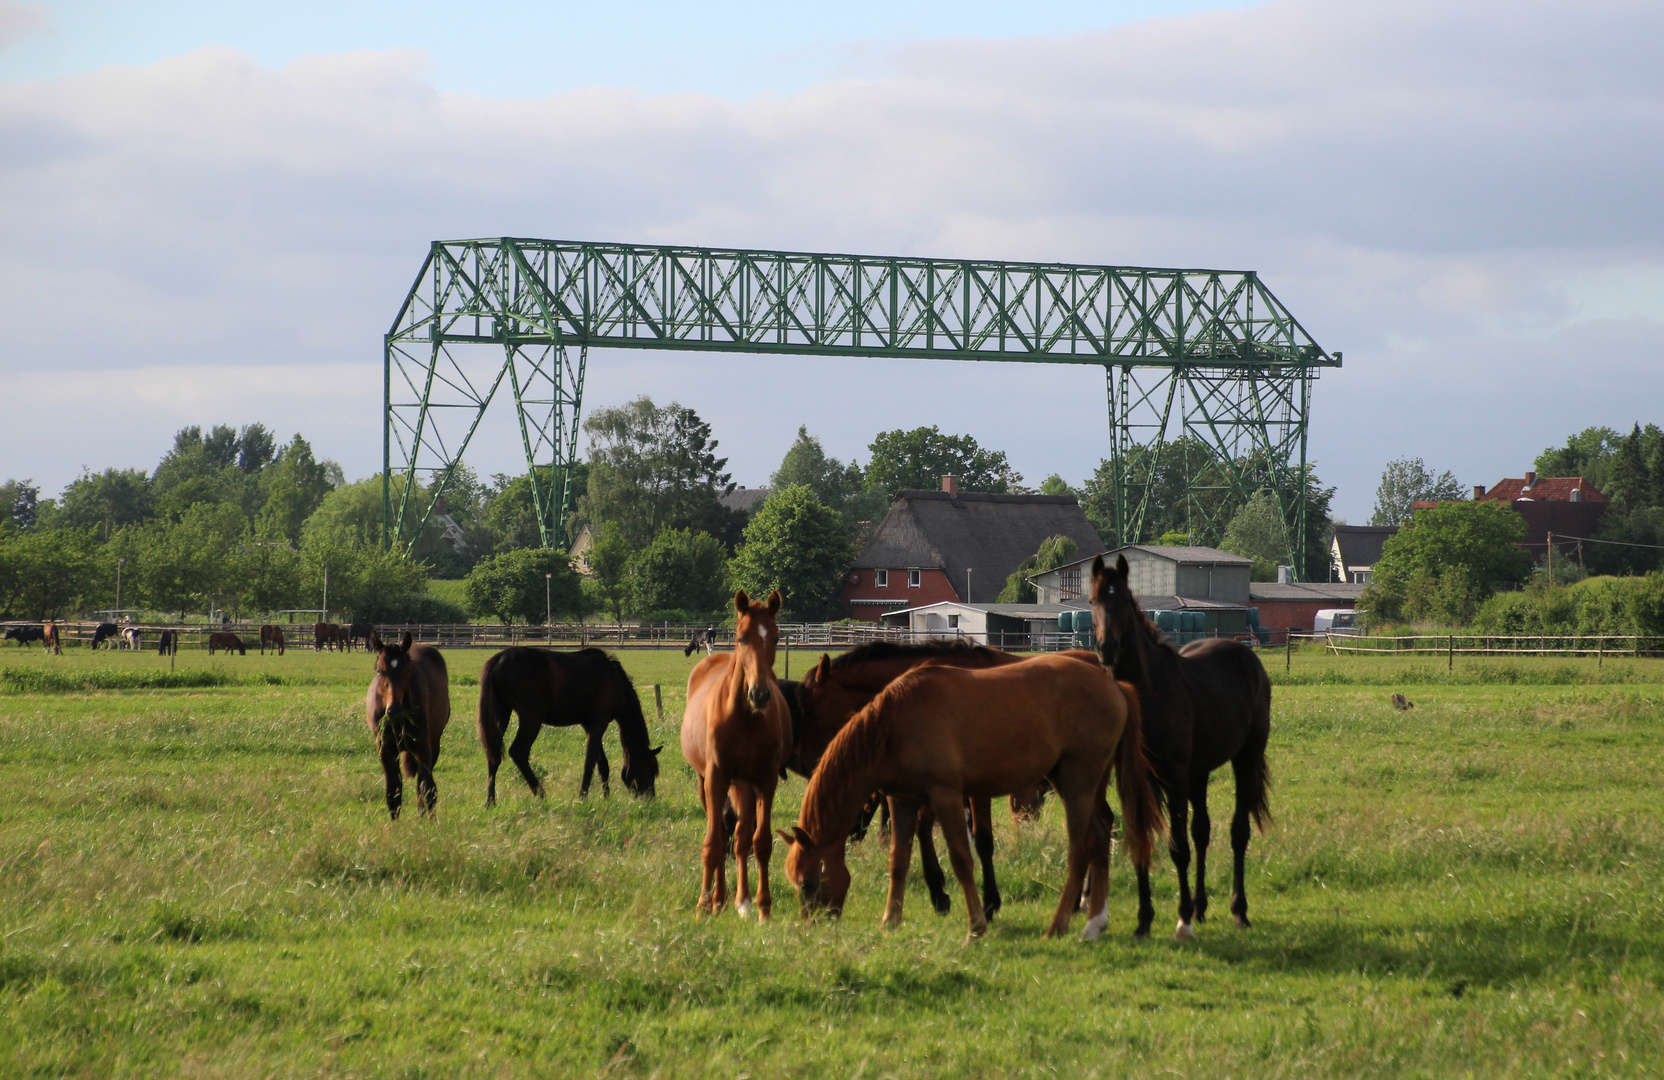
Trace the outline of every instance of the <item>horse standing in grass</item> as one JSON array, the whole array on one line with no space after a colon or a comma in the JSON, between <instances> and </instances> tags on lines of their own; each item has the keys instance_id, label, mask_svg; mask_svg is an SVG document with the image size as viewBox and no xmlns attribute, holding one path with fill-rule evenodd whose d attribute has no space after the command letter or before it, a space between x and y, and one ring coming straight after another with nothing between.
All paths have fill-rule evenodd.
<instances>
[{"instance_id":1,"label":"horse standing in grass","mask_svg":"<svg viewBox=\"0 0 1664 1080\"><path fill-rule=\"evenodd\" d=\"M1113 767L1126 817L1125 842L1135 864L1146 865L1160 817L1143 753L1138 710L1103 666L1071 656L1049 655L980 670L924 664L897 679L849 722L828 748L806 791L797 828L781 837L791 843L785 869L808 911L821 907L841 912L850 880L845 861L846 833L868 792L880 788L896 799L885 926L899 925L918 807L929 803L945 835L953 868L964 893L971 937L985 933L987 924L972 873L970 843L962 812L963 799L1004 796L1048 780L1065 809L1069 838L1068 870L1058 908L1046 937L1066 932L1089 868L1093 876L1087 937L1095 937L1107 923L1105 907L1110 836L1107 815L1099 813Z\"/></svg>"},{"instance_id":2,"label":"horse standing in grass","mask_svg":"<svg viewBox=\"0 0 1664 1080\"><path fill-rule=\"evenodd\" d=\"M158 652L159 655L173 655L177 653L178 649L180 631L165 629L160 632Z\"/></svg>"},{"instance_id":3,"label":"horse standing in grass","mask_svg":"<svg viewBox=\"0 0 1664 1080\"><path fill-rule=\"evenodd\" d=\"M234 651L240 656L246 655L245 647L237 635L229 632L214 632L209 635L208 642L208 653L211 657L217 649L229 652Z\"/></svg>"},{"instance_id":4,"label":"horse standing in grass","mask_svg":"<svg viewBox=\"0 0 1664 1080\"><path fill-rule=\"evenodd\" d=\"M317 622L314 626L314 651L320 651L326 648L341 649L345 648L345 637L342 628L337 624L326 622Z\"/></svg>"},{"instance_id":5,"label":"horse standing in grass","mask_svg":"<svg viewBox=\"0 0 1664 1080\"><path fill-rule=\"evenodd\" d=\"M1112 664L1117 678L1135 686L1144 704L1148 755L1170 819L1169 848L1179 881L1179 918L1175 936L1182 940L1194 937L1193 922L1204 921L1208 905L1204 866L1211 830L1206 791L1211 772L1230 762L1235 777L1236 797L1231 837L1234 860L1231 911L1239 928L1249 926L1243 864L1253 822L1263 829L1268 818L1269 775L1265 752L1269 734L1271 689L1265 669L1254 650L1233 639L1207 639L1174 650L1142 612L1128 584L1128 563L1123 555L1111 569L1099 558L1092 563L1091 595L1095 629L1106 664ZM1138 871L1140 901L1137 936L1147 936L1154 916L1147 865ZM1196 851L1196 886L1193 898L1187 877L1191 851L1186 835L1186 812L1194 808L1189 830Z\"/></svg>"},{"instance_id":6,"label":"horse standing in grass","mask_svg":"<svg viewBox=\"0 0 1664 1080\"><path fill-rule=\"evenodd\" d=\"M496 773L504 755L504 737L510 713L519 714L519 728L507 752L536 796L543 797L545 789L529 764L529 751L542 726L582 725L588 738L580 796L587 796L594 771L599 768L604 796L609 794L610 767L602 743L608 725L616 721L625 758L620 778L636 796L654 796L660 748L652 748L639 698L621 662L596 647L566 653L520 646L506 649L489 659L482 668L477 724L488 767L487 807L496 802Z\"/></svg>"},{"instance_id":7,"label":"horse standing in grass","mask_svg":"<svg viewBox=\"0 0 1664 1080\"><path fill-rule=\"evenodd\" d=\"M369 645L377 653L372 678L365 699L366 719L377 744L386 783L386 802L391 818L398 819L402 802L403 785L401 777L417 779L419 809L425 814L433 811L438 797L433 772L440 750L441 737L450 716L447 664L439 650L431 645L413 643L408 631L398 644L387 644L373 634Z\"/></svg>"},{"instance_id":8,"label":"horse standing in grass","mask_svg":"<svg viewBox=\"0 0 1664 1080\"><path fill-rule=\"evenodd\" d=\"M142 648L142 633L138 627L132 626L126 626L121 631L121 636L123 643L122 648L136 651Z\"/></svg>"},{"instance_id":9,"label":"horse standing in grass","mask_svg":"<svg viewBox=\"0 0 1664 1080\"><path fill-rule=\"evenodd\" d=\"M96 650L106 641L110 642L107 648L117 648L120 642L119 635L119 627L113 622L99 623L95 629L91 645L92 649Z\"/></svg>"},{"instance_id":10,"label":"horse standing in grass","mask_svg":"<svg viewBox=\"0 0 1664 1080\"><path fill-rule=\"evenodd\" d=\"M744 918L755 912L765 920L773 908L768 869L772 850L771 816L773 799L782 768L792 753L792 731L789 707L772 671L779 634L776 619L782 600L778 591L771 592L765 605L752 602L742 589L733 599L737 620L734 651L706 657L690 672L681 738L682 753L697 775L699 795L707 816L699 910L715 914L726 904L724 811L731 801L739 819L733 838L738 880L735 909ZM749 890L748 859L756 851L759 885L754 905Z\"/></svg>"},{"instance_id":11,"label":"horse standing in grass","mask_svg":"<svg viewBox=\"0 0 1664 1080\"><path fill-rule=\"evenodd\" d=\"M280 657L284 654L286 647L285 638L281 627L273 624L267 624L260 627L260 654L264 655L268 646L272 647Z\"/></svg>"},{"instance_id":12,"label":"horse standing in grass","mask_svg":"<svg viewBox=\"0 0 1664 1080\"><path fill-rule=\"evenodd\" d=\"M351 651L356 642L363 641L366 651L370 650L370 639L374 631L374 627L371 623L362 621L354 621L344 630L344 639L346 651Z\"/></svg>"}]
</instances>

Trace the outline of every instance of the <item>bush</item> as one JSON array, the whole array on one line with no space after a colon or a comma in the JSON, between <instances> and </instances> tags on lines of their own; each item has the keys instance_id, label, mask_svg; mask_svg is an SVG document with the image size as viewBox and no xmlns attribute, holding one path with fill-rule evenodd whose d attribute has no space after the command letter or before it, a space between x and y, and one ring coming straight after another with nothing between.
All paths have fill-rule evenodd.
<instances>
[{"instance_id":1,"label":"bush","mask_svg":"<svg viewBox=\"0 0 1664 1080\"><path fill-rule=\"evenodd\" d=\"M520 549L483 559L466 577L464 587L469 609L476 615L497 618L506 623L518 618L527 623L543 623L546 611L565 615L582 613L584 601L579 578L565 553L554 549Z\"/></svg>"},{"instance_id":2,"label":"bush","mask_svg":"<svg viewBox=\"0 0 1664 1080\"><path fill-rule=\"evenodd\" d=\"M407 593L371 602L355 614L358 618L379 624L396 623L459 624L469 622L469 613L461 606L444 598L422 593Z\"/></svg>"},{"instance_id":3,"label":"bush","mask_svg":"<svg viewBox=\"0 0 1664 1080\"><path fill-rule=\"evenodd\" d=\"M1536 588L1493 596L1479 609L1472 626L1478 631L1503 635L1664 635L1664 571L1633 578L1593 577L1570 586Z\"/></svg>"}]
</instances>

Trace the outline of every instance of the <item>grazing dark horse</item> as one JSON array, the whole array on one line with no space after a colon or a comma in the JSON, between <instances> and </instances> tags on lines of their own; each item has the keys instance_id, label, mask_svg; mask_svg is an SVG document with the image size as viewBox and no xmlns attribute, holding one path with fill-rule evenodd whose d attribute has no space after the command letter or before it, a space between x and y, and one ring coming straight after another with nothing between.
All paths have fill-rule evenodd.
<instances>
[{"instance_id":1,"label":"grazing dark horse","mask_svg":"<svg viewBox=\"0 0 1664 1080\"><path fill-rule=\"evenodd\" d=\"M684 649L684 656L691 656L696 649L704 647L708 656L713 652L718 632L714 626L694 632L691 640Z\"/></svg>"},{"instance_id":2,"label":"grazing dark horse","mask_svg":"<svg viewBox=\"0 0 1664 1080\"><path fill-rule=\"evenodd\" d=\"M754 910L760 919L768 919L772 908L769 869L773 837L770 828L773 799L782 768L792 752L791 710L772 672L779 635L776 617L783 601L778 591L771 592L765 604L754 603L742 589L733 598L737 617L734 651L706 657L690 672L681 738L682 753L697 775L699 796L708 820L702 851L703 869L698 910L716 915L726 903L725 863L727 850L725 811L731 807L739 816L733 840L737 871L736 913L747 918ZM757 858L759 886L754 906L749 890L748 859L754 850Z\"/></svg>"},{"instance_id":3,"label":"grazing dark horse","mask_svg":"<svg viewBox=\"0 0 1664 1080\"><path fill-rule=\"evenodd\" d=\"M391 819L398 819L404 788L401 777L417 779L418 804L424 814L433 811L438 797L433 772L439 754L441 737L450 715L448 671L440 650L427 644L414 644L408 631L398 644L383 643L378 635L372 635L369 646L377 653L373 676L366 695L366 720L375 738L386 781L386 803Z\"/></svg>"},{"instance_id":4,"label":"grazing dark horse","mask_svg":"<svg viewBox=\"0 0 1664 1080\"><path fill-rule=\"evenodd\" d=\"M1194 937L1193 922L1204 921L1208 904L1204 867L1211 829L1206 788L1213 771L1230 762L1235 777L1236 800L1230 835L1234 859L1231 911L1239 928L1249 926L1243 871L1251 821L1263 829L1270 815L1267 800L1269 776L1265 753L1269 734L1271 691L1268 676L1254 650L1232 639L1207 639L1175 650L1141 611L1128 584L1128 561L1120 556L1112 569L1096 558L1092 566L1091 604L1101 649L1106 642L1118 645L1118 655L1105 655L1118 678L1135 686L1144 704L1147 751L1170 820L1169 847L1179 881L1179 916L1176 938ZM1147 867L1138 873L1140 898L1137 936L1147 936L1154 916ZM1191 849L1186 837L1186 815L1193 808L1190 832L1196 851L1196 885L1193 899L1188 878Z\"/></svg>"},{"instance_id":5,"label":"grazing dark horse","mask_svg":"<svg viewBox=\"0 0 1664 1080\"><path fill-rule=\"evenodd\" d=\"M355 642L362 641L366 650L370 650L370 640L374 630L373 625L367 622L354 621L345 630L345 648L350 652Z\"/></svg>"},{"instance_id":6,"label":"grazing dark horse","mask_svg":"<svg viewBox=\"0 0 1664 1080\"><path fill-rule=\"evenodd\" d=\"M29 643L37 641L45 642L45 628L41 626L23 626L7 628L3 636L3 640L13 640L18 642L20 647L27 647Z\"/></svg>"},{"instance_id":7,"label":"grazing dark horse","mask_svg":"<svg viewBox=\"0 0 1664 1080\"><path fill-rule=\"evenodd\" d=\"M167 655L176 654L178 650L178 644L179 632L171 629L167 629L160 632L158 655Z\"/></svg>"},{"instance_id":8,"label":"grazing dark horse","mask_svg":"<svg viewBox=\"0 0 1664 1080\"><path fill-rule=\"evenodd\" d=\"M519 715L519 727L508 752L533 792L543 798L544 788L529 763L530 749L542 726L583 726L588 739L580 796L587 796L594 770L599 767L603 794L609 794L610 767L602 744L608 725L616 721L625 758L620 778L636 796L654 796L660 748L651 748L640 700L620 661L596 647L566 653L520 646L506 649L486 661L481 674L477 724L488 767L487 807L496 802L496 773L504 755L504 737L511 712Z\"/></svg>"},{"instance_id":9,"label":"grazing dark horse","mask_svg":"<svg viewBox=\"0 0 1664 1080\"><path fill-rule=\"evenodd\" d=\"M1074 656L1052 654L982 669L925 664L896 679L846 725L828 748L805 793L797 829L787 835L786 875L798 889L807 914L819 907L841 912L850 881L844 853L849 826L870 791L882 788L896 801L884 926L899 925L918 806L932 803L965 898L971 937L979 937L988 926L976 889L962 808L965 797L988 799L1031 788L1048 779L1065 809L1069 838L1067 875L1047 938L1066 933L1089 869L1093 872L1087 937L1096 937L1105 925L1110 831L1102 807L1111 772L1117 773L1128 849L1135 864L1146 865L1160 819L1138 728L1139 711L1102 665Z\"/></svg>"},{"instance_id":10,"label":"grazing dark horse","mask_svg":"<svg viewBox=\"0 0 1664 1080\"><path fill-rule=\"evenodd\" d=\"M217 649L229 652L234 650L239 656L246 655L246 649L238 636L233 633L220 631L211 633L208 639L208 652L211 657Z\"/></svg>"},{"instance_id":11,"label":"grazing dark horse","mask_svg":"<svg viewBox=\"0 0 1664 1080\"><path fill-rule=\"evenodd\" d=\"M341 649L345 647L345 638L342 628L337 624L326 622L317 622L314 627L314 650L319 651L326 648Z\"/></svg>"},{"instance_id":12,"label":"grazing dark horse","mask_svg":"<svg viewBox=\"0 0 1664 1080\"><path fill-rule=\"evenodd\" d=\"M96 625L91 647L96 650L106 641L110 642L109 648L116 648L119 644L119 629L116 623L108 622Z\"/></svg>"},{"instance_id":13,"label":"grazing dark horse","mask_svg":"<svg viewBox=\"0 0 1664 1080\"><path fill-rule=\"evenodd\" d=\"M286 643L282 629L273 623L260 626L260 651L263 656L268 645L275 649L278 655L284 655Z\"/></svg>"}]
</instances>

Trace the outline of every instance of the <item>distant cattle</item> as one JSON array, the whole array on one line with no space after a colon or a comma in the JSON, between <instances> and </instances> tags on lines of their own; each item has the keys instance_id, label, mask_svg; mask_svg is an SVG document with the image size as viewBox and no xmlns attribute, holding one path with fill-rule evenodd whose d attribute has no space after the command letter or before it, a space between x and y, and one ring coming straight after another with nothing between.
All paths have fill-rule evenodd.
<instances>
[{"instance_id":1,"label":"distant cattle","mask_svg":"<svg viewBox=\"0 0 1664 1080\"><path fill-rule=\"evenodd\" d=\"M363 641L366 651L370 650L370 638L375 629L369 622L353 621L347 629L346 636L346 644L349 652L356 642Z\"/></svg>"},{"instance_id":2,"label":"distant cattle","mask_svg":"<svg viewBox=\"0 0 1664 1080\"><path fill-rule=\"evenodd\" d=\"M129 626L122 629L121 634L123 648L135 650L142 648L142 635L140 630L136 627Z\"/></svg>"},{"instance_id":3,"label":"distant cattle","mask_svg":"<svg viewBox=\"0 0 1664 1080\"><path fill-rule=\"evenodd\" d=\"M278 655L283 655L286 647L285 638L282 630L278 625L269 624L260 626L260 651L263 656L267 646L272 646L276 651Z\"/></svg>"},{"instance_id":4,"label":"distant cattle","mask_svg":"<svg viewBox=\"0 0 1664 1080\"><path fill-rule=\"evenodd\" d=\"M176 654L178 650L178 631L167 629L160 632L159 655L167 655Z\"/></svg>"},{"instance_id":5,"label":"distant cattle","mask_svg":"<svg viewBox=\"0 0 1664 1080\"><path fill-rule=\"evenodd\" d=\"M116 648L119 644L119 629L116 623L106 622L97 625L92 642L92 648L96 650L105 642L110 641L109 648Z\"/></svg>"},{"instance_id":6,"label":"distant cattle","mask_svg":"<svg viewBox=\"0 0 1664 1080\"><path fill-rule=\"evenodd\" d=\"M707 651L707 655L711 654L717 639L718 630L714 626L695 631L690 641L684 649L684 656L690 656L697 649L702 647Z\"/></svg>"},{"instance_id":7,"label":"distant cattle","mask_svg":"<svg viewBox=\"0 0 1664 1080\"><path fill-rule=\"evenodd\" d=\"M26 647L30 643L36 641L44 641L45 634L43 626L23 626L9 628L4 632L3 640L16 640L21 647Z\"/></svg>"},{"instance_id":8,"label":"distant cattle","mask_svg":"<svg viewBox=\"0 0 1664 1080\"><path fill-rule=\"evenodd\" d=\"M246 655L245 647L238 636L233 633L224 631L211 633L208 640L208 649L209 655L213 655L217 648L229 652L235 650L239 656Z\"/></svg>"},{"instance_id":9,"label":"distant cattle","mask_svg":"<svg viewBox=\"0 0 1664 1080\"><path fill-rule=\"evenodd\" d=\"M337 624L325 622L317 622L314 627L314 650L319 651L326 648L337 649L343 649L346 645L346 639L342 628Z\"/></svg>"}]
</instances>

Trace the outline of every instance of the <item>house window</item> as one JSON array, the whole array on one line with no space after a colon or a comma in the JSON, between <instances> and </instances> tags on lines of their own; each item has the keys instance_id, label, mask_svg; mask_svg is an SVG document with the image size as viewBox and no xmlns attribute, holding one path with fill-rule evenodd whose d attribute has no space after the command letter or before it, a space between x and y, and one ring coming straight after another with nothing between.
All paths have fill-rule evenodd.
<instances>
[{"instance_id":1,"label":"house window","mask_svg":"<svg viewBox=\"0 0 1664 1080\"><path fill-rule=\"evenodd\" d=\"M1060 583L1060 600L1077 600L1081 598L1081 569L1077 567L1072 569L1060 571L1059 577Z\"/></svg>"},{"instance_id":2,"label":"house window","mask_svg":"<svg viewBox=\"0 0 1664 1080\"><path fill-rule=\"evenodd\" d=\"M916 569L910 569L908 572L908 588L917 588L921 586L921 571Z\"/></svg>"},{"instance_id":3,"label":"house window","mask_svg":"<svg viewBox=\"0 0 1664 1080\"><path fill-rule=\"evenodd\" d=\"M888 588L888 570L884 569L879 569L875 571L875 586L881 588Z\"/></svg>"},{"instance_id":4,"label":"house window","mask_svg":"<svg viewBox=\"0 0 1664 1080\"><path fill-rule=\"evenodd\" d=\"M948 614L948 628L953 629L958 629L959 627L960 616L957 614Z\"/></svg>"}]
</instances>

